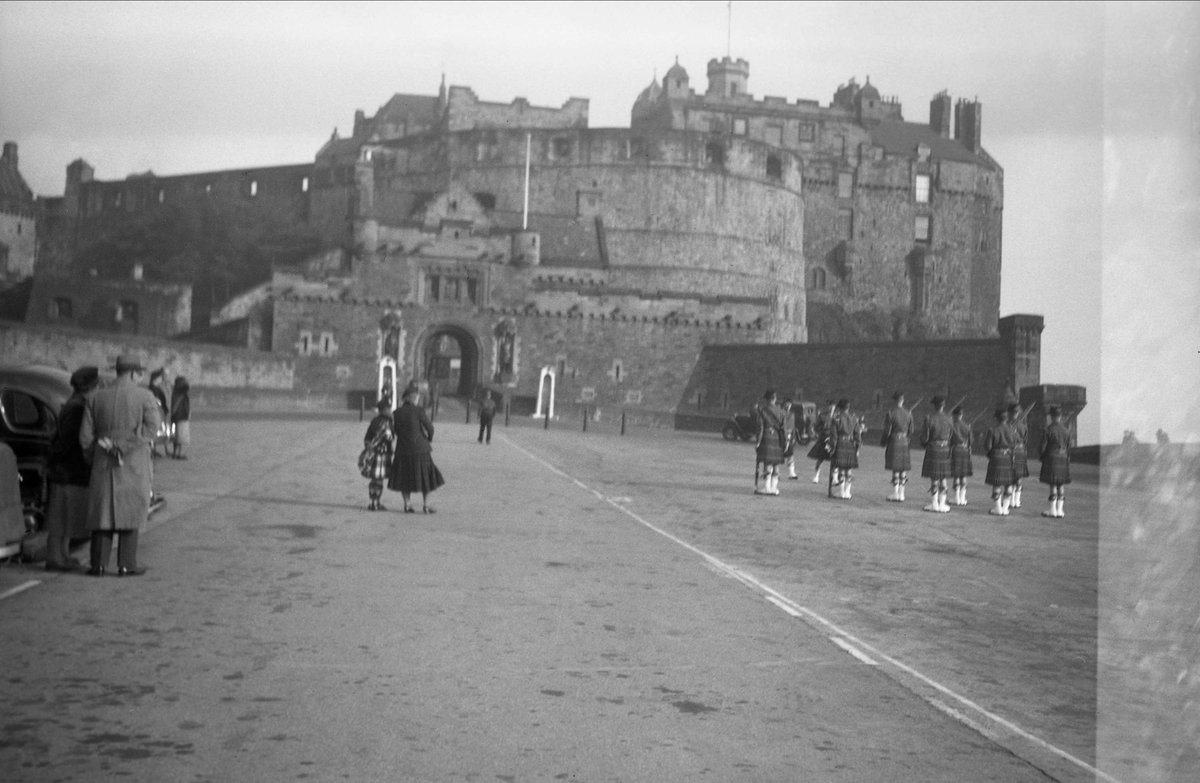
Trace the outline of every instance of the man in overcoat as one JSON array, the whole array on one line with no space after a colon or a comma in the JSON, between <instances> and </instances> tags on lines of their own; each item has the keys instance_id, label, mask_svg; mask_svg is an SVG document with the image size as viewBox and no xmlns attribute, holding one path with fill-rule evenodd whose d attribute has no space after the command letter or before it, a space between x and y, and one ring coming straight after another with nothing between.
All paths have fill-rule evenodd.
<instances>
[{"instance_id":1,"label":"man in overcoat","mask_svg":"<svg viewBox=\"0 0 1200 783\"><path fill-rule=\"evenodd\" d=\"M91 534L91 567L88 573L94 576L104 576L109 561L114 535L118 536L118 576L139 576L147 570L137 565L138 534L149 516L152 470L150 444L161 423L158 401L148 389L138 385L145 368L133 357L122 355L116 361L117 380L111 386L98 390L87 401L79 436L82 449L92 463L89 488L88 523Z\"/></svg>"}]
</instances>

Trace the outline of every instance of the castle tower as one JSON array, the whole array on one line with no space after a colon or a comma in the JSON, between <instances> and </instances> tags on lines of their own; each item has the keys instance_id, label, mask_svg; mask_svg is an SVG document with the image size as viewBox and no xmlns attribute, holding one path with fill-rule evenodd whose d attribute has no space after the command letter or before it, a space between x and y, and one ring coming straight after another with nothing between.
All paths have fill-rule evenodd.
<instances>
[{"instance_id":1,"label":"castle tower","mask_svg":"<svg viewBox=\"0 0 1200 783\"><path fill-rule=\"evenodd\" d=\"M92 181L94 174L94 169L84 160L80 158L69 164L66 170L66 179L63 202L65 211L68 215L77 216L83 213L83 205L81 201L81 186Z\"/></svg>"},{"instance_id":2,"label":"castle tower","mask_svg":"<svg viewBox=\"0 0 1200 783\"><path fill-rule=\"evenodd\" d=\"M941 136L945 138L950 138L952 105L951 98L947 91L943 90L934 96L930 104L930 116L929 123L931 128Z\"/></svg>"},{"instance_id":3,"label":"castle tower","mask_svg":"<svg viewBox=\"0 0 1200 783\"><path fill-rule=\"evenodd\" d=\"M677 58L675 63L667 72L664 77L663 88L669 99L685 99L690 96L689 77L686 70L680 65Z\"/></svg>"},{"instance_id":4,"label":"castle tower","mask_svg":"<svg viewBox=\"0 0 1200 783\"><path fill-rule=\"evenodd\" d=\"M746 60L739 58L735 60L727 56L718 60L714 58L708 62L707 69L708 83L707 96L716 97L731 98L748 94L747 86L749 71L749 65Z\"/></svg>"},{"instance_id":5,"label":"castle tower","mask_svg":"<svg viewBox=\"0 0 1200 783\"><path fill-rule=\"evenodd\" d=\"M860 123L865 123L882 119L885 115L882 98L877 88L871 84L869 75L867 76L865 84L854 96L853 101Z\"/></svg>"}]
</instances>

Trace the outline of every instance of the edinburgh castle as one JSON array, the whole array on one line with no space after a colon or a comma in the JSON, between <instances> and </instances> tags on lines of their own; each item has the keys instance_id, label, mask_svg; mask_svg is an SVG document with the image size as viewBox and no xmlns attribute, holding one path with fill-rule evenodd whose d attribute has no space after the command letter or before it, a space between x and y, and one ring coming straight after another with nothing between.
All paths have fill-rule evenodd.
<instances>
[{"instance_id":1,"label":"edinburgh castle","mask_svg":"<svg viewBox=\"0 0 1200 783\"><path fill-rule=\"evenodd\" d=\"M101 182L82 159L70 164L63 198L44 200L39 271L51 282L35 284L27 322L69 324L88 308L72 302L61 315L75 250L130 214L212 194L288 213L319 235L325 250L248 290L190 296L190 329L168 327L157 334L233 344L295 357L295 388L375 397L389 379L431 381L444 393L468 395L486 384L531 404L551 374L559 404L717 415L748 402L742 379L699 382L697 361L710 346L942 344L995 345L1002 365L983 395L1038 384L1039 316L999 320L1004 172L982 147L982 104L934 94L926 121L905 121L899 101L853 79L837 88L830 103L751 95L748 62L727 57L707 63L707 90L697 91L678 62L636 96L629 128L589 128L587 99L572 98L558 108L482 101L468 87L442 85L436 95L396 94L372 116L356 112L351 136L330 138L307 164ZM172 287L141 282L133 313L144 317L172 296ZM780 378L784 393L826 394L824 384ZM913 375L913 384L954 384Z\"/></svg>"}]
</instances>

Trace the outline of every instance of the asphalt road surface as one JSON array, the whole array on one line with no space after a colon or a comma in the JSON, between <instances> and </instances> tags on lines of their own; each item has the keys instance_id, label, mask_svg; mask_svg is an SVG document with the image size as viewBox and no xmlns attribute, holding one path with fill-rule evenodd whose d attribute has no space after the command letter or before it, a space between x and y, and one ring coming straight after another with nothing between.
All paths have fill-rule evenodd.
<instances>
[{"instance_id":1,"label":"asphalt road surface","mask_svg":"<svg viewBox=\"0 0 1200 783\"><path fill-rule=\"evenodd\" d=\"M1030 483L1023 508L1004 519L991 517L979 475L969 491L971 505L944 515L924 513L920 479L912 479L906 504L887 503L881 449L864 448L853 501L830 500L805 459L799 481L783 481L779 498L752 495L753 451L710 435L627 436L527 427L497 428L491 446L477 444L472 426L439 421L434 457L449 483L430 498L437 514L402 514L399 494L385 493L386 513L366 512L366 482L353 470L365 424L343 420L199 420L189 461L158 460L156 486L170 501L142 536L140 579L47 573L32 566L0 567L4 711L0 779L16 781L367 781L1037 781L1134 780L1096 769L1098 487L1084 480L1069 487L1066 520L1045 519L1042 487Z\"/></svg>"}]
</instances>

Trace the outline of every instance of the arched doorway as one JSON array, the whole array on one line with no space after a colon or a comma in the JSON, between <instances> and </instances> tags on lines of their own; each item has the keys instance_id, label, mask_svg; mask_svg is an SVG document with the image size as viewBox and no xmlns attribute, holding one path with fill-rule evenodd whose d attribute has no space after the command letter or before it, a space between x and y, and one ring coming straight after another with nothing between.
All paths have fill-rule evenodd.
<instances>
[{"instance_id":1,"label":"arched doorway","mask_svg":"<svg viewBox=\"0 0 1200 783\"><path fill-rule=\"evenodd\" d=\"M447 396L472 397L481 380L480 369L480 346L476 337L466 328L450 324L433 326L425 334L418 345L415 362L420 380L428 381L431 393L436 389L438 394Z\"/></svg>"}]
</instances>

